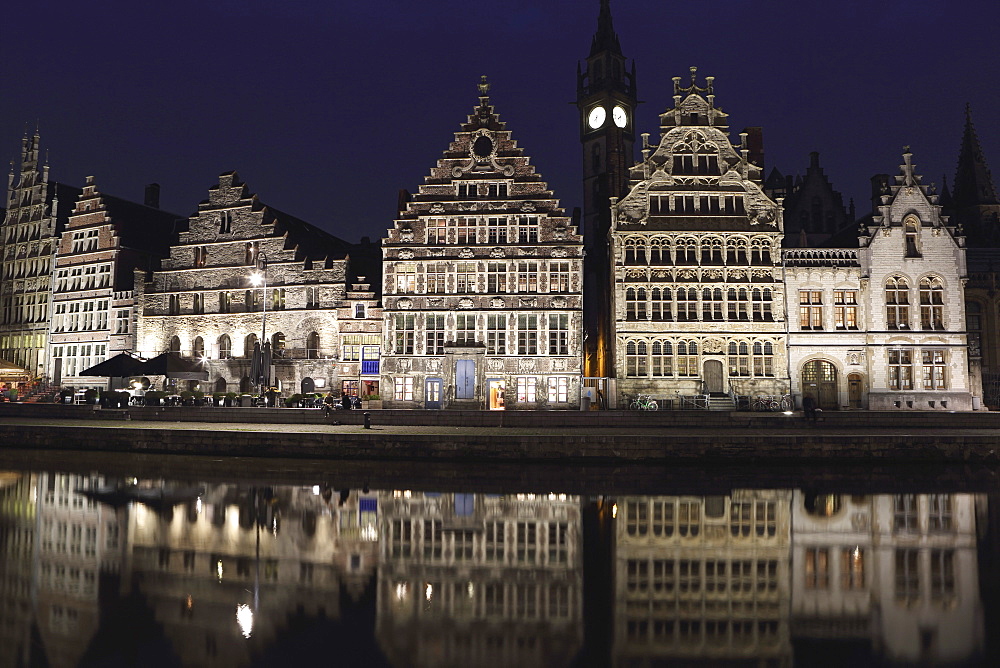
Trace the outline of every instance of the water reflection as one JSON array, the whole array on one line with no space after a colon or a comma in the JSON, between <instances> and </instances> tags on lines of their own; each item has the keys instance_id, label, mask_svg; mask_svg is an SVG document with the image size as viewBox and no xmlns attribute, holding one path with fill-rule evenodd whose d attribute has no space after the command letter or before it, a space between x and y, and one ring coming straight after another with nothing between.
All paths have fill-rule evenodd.
<instances>
[{"instance_id":1,"label":"water reflection","mask_svg":"<svg viewBox=\"0 0 1000 668\"><path fill-rule=\"evenodd\" d=\"M985 494L847 495L798 490L739 489L724 496L656 496L582 497L557 493L488 494L338 489L306 479L301 486L121 479L49 472L0 473L0 665L72 666L118 656L156 655L163 665L238 666L282 662L320 650L336 658L351 652L369 665L444 666L670 665L692 663L790 666L821 663L976 664L987 653L978 550L994 545Z\"/></svg>"}]
</instances>

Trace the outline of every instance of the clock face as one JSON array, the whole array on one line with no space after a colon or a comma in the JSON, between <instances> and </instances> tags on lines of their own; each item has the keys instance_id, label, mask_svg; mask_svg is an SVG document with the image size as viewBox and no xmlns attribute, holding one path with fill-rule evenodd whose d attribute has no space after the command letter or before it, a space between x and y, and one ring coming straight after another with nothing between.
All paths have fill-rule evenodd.
<instances>
[{"instance_id":1,"label":"clock face","mask_svg":"<svg viewBox=\"0 0 1000 668\"><path fill-rule=\"evenodd\" d=\"M615 125L620 128L624 128L627 123L627 113L624 107L618 105L613 108L612 114Z\"/></svg>"},{"instance_id":2,"label":"clock face","mask_svg":"<svg viewBox=\"0 0 1000 668\"><path fill-rule=\"evenodd\" d=\"M602 106L597 106L592 109L589 114L588 119L589 126L593 129L597 129L603 126L606 119L606 111Z\"/></svg>"}]
</instances>

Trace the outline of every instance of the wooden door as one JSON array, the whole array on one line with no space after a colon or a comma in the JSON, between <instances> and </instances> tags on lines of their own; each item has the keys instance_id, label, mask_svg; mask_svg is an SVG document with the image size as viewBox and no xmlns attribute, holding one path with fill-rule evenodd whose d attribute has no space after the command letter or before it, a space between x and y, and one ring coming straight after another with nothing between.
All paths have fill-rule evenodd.
<instances>
[{"instance_id":1,"label":"wooden door","mask_svg":"<svg viewBox=\"0 0 1000 668\"><path fill-rule=\"evenodd\" d=\"M853 408L862 408L863 382L862 378L860 374L849 374L848 379L849 402L849 406Z\"/></svg>"},{"instance_id":2,"label":"wooden door","mask_svg":"<svg viewBox=\"0 0 1000 668\"><path fill-rule=\"evenodd\" d=\"M703 370L705 389L705 393L720 393L724 392L723 377L723 365L721 361L712 359L704 362Z\"/></svg>"},{"instance_id":3,"label":"wooden door","mask_svg":"<svg viewBox=\"0 0 1000 668\"><path fill-rule=\"evenodd\" d=\"M425 407L429 409L439 409L441 406L441 393L442 383L441 379L428 379L425 384Z\"/></svg>"}]
</instances>

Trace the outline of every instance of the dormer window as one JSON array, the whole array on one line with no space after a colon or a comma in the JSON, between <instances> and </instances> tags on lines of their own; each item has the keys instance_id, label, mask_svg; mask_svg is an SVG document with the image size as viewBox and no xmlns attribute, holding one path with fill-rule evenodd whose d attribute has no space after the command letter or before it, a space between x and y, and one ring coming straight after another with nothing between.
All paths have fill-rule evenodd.
<instances>
[{"instance_id":1,"label":"dormer window","mask_svg":"<svg viewBox=\"0 0 1000 668\"><path fill-rule=\"evenodd\" d=\"M363 303L355 303L354 306L354 318L358 319L362 319L366 318L366 305Z\"/></svg>"}]
</instances>

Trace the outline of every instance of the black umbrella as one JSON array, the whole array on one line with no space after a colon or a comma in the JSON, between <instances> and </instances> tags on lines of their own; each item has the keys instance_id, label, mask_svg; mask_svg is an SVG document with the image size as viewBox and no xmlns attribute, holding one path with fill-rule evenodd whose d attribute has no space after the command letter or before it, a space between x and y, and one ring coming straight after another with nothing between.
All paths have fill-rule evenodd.
<instances>
[{"instance_id":1,"label":"black umbrella","mask_svg":"<svg viewBox=\"0 0 1000 668\"><path fill-rule=\"evenodd\" d=\"M141 367L141 375L161 375L169 378L199 380L207 380L209 376L208 372L204 367L203 363L182 358L176 352L166 352L145 362Z\"/></svg>"},{"instance_id":2,"label":"black umbrella","mask_svg":"<svg viewBox=\"0 0 1000 668\"><path fill-rule=\"evenodd\" d=\"M79 376L92 376L114 378L123 378L144 375L143 368L145 363L141 360L133 356L126 353L121 353L81 372Z\"/></svg>"}]
</instances>

